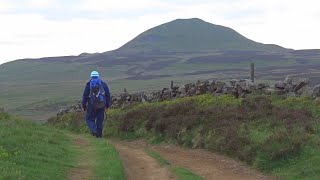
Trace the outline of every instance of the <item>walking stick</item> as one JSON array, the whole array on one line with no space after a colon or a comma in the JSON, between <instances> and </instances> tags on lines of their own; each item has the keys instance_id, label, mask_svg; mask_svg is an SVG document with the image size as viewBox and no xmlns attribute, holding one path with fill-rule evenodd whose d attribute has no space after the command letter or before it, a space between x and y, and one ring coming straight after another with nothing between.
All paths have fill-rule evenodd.
<instances>
[{"instance_id":1,"label":"walking stick","mask_svg":"<svg viewBox=\"0 0 320 180\"><path fill-rule=\"evenodd\" d=\"M107 118L107 110L105 108L104 113L104 119L106 122Z\"/></svg>"}]
</instances>

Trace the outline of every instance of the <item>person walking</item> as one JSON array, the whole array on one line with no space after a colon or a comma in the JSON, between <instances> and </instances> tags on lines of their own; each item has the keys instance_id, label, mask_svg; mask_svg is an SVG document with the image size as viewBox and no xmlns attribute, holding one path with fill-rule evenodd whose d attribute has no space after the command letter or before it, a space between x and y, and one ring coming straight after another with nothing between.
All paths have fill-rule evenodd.
<instances>
[{"instance_id":1,"label":"person walking","mask_svg":"<svg viewBox=\"0 0 320 180\"><path fill-rule=\"evenodd\" d=\"M91 75L91 80L87 83L86 84L83 94L82 103L82 107L85 112L86 110L86 119L87 125L90 130L92 135L97 137L98 138L102 138L103 123L104 119L105 112L107 112L110 107L111 104L110 99L110 92L107 84L100 79L99 74L97 71L92 71L90 77Z\"/></svg>"}]
</instances>

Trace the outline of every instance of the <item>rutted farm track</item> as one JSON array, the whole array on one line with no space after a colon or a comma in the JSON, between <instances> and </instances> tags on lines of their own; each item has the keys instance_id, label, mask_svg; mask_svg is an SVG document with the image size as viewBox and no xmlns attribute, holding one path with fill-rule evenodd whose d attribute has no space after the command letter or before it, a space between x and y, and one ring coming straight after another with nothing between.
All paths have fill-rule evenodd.
<instances>
[{"instance_id":1,"label":"rutted farm track","mask_svg":"<svg viewBox=\"0 0 320 180\"><path fill-rule=\"evenodd\" d=\"M199 149L185 149L174 146L151 146L142 141L128 142L113 142L118 151L123 162L127 177L129 180L137 179L144 180L142 179L161 180L177 179L171 172L164 167L160 167L154 159L149 156L144 150L146 147L158 153L172 164L189 169L204 179L213 180L211 179L235 180L239 179L240 180L273 179L259 173L236 161L214 153Z\"/></svg>"}]
</instances>

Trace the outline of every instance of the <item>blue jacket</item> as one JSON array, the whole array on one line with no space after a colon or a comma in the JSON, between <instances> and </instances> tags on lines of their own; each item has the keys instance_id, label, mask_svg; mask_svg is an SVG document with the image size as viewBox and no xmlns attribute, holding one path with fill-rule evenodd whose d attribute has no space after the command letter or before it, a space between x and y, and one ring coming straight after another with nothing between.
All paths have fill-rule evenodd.
<instances>
[{"instance_id":1,"label":"blue jacket","mask_svg":"<svg viewBox=\"0 0 320 180\"><path fill-rule=\"evenodd\" d=\"M82 107L86 109L87 109L87 104L91 101L87 101L89 100L90 90L90 80L86 85L84 91L82 99ZM111 101L110 92L108 86L105 82L102 81L102 85L104 89L105 93L106 101L106 108L109 108L111 105ZM91 106L90 103L89 106Z\"/></svg>"}]
</instances>

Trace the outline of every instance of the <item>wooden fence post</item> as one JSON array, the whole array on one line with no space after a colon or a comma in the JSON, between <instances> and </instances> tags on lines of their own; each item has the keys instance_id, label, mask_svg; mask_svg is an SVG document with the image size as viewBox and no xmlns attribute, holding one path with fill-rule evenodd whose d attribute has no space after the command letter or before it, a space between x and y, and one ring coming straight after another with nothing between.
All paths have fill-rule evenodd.
<instances>
[{"instance_id":1,"label":"wooden fence post","mask_svg":"<svg viewBox=\"0 0 320 180\"><path fill-rule=\"evenodd\" d=\"M250 77L252 82L254 82L255 71L254 67L254 63L251 63L251 70Z\"/></svg>"},{"instance_id":2,"label":"wooden fence post","mask_svg":"<svg viewBox=\"0 0 320 180\"><path fill-rule=\"evenodd\" d=\"M171 81L171 86L170 86L172 90L173 88L173 81Z\"/></svg>"}]
</instances>

